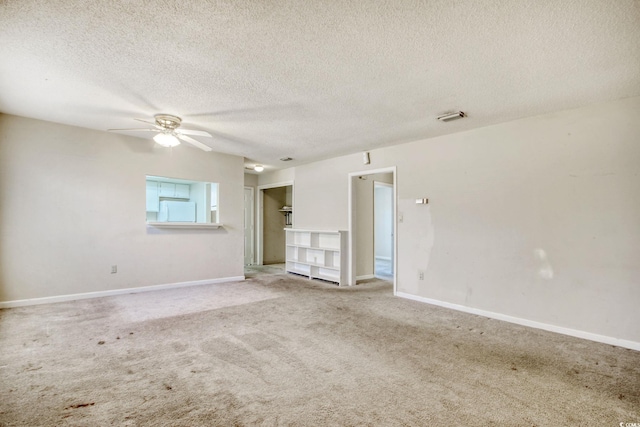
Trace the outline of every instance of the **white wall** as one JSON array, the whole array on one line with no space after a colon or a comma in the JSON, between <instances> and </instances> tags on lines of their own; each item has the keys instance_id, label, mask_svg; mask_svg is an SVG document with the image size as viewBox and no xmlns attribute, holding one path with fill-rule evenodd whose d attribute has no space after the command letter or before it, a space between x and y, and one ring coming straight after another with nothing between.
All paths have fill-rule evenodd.
<instances>
[{"instance_id":1,"label":"white wall","mask_svg":"<svg viewBox=\"0 0 640 427\"><path fill-rule=\"evenodd\" d=\"M293 202L293 186L286 186L285 189L286 190L285 199L286 206L287 206L291 207Z\"/></svg>"},{"instance_id":2,"label":"white wall","mask_svg":"<svg viewBox=\"0 0 640 427\"><path fill-rule=\"evenodd\" d=\"M295 207L297 228L347 229L348 173L397 165L398 209L404 220L398 224L398 291L413 295L604 336L640 342L640 224L640 96L604 104L519 120L471 131L371 151L371 164L363 167L360 153L301 166L295 168ZM415 205L415 198L430 198L429 205ZM418 281L417 269L426 270L425 281Z\"/></svg>"},{"instance_id":3,"label":"white wall","mask_svg":"<svg viewBox=\"0 0 640 427\"><path fill-rule=\"evenodd\" d=\"M283 183L288 182L292 182L294 179L295 168L289 168L285 169L269 172L259 173L257 176L258 181L257 185L260 186Z\"/></svg>"},{"instance_id":4,"label":"white wall","mask_svg":"<svg viewBox=\"0 0 640 427\"><path fill-rule=\"evenodd\" d=\"M254 174L244 173L244 186L249 187L253 187L253 188L257 187L258 183L258 176Z\"/></svg>"},{"instance_id":5,"label":"white wall","mask_svg":"<svg viewBox=\"0 0 640 427\"><path fill-rule=\"evenodd\" d=\"M355 215L357 219L355 230L355 258L356 278L368 278L374 274L374 245L373 232L374 228L373 203L373 181L370 176L363 175L362 178L357 176L353 176L353 196L355 199Z\"/></svg>"},{"instance_id":6,"label":"white wall","mask_svg":"<svg viewBox=\"0 0 640 427\"><path fill-rule=\"evenodd\" d=\"M0 115L0 301L6 301L201 280L243 276L243 158L234 156L206 152L183 145L171 150L156 146L149 140L90 130L8 115ZM220 183L220 221L226 225L220 230L149 230L145 224L145 175L164 176ZM118 266L117 274L110 274L112 264Z\"/></svg>"}]
</instances>

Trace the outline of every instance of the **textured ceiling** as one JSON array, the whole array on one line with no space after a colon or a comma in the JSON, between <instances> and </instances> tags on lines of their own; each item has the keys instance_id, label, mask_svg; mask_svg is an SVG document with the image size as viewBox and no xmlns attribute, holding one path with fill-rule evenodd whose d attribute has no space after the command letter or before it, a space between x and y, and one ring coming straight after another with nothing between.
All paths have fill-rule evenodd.
<instances>
[{"instance_id":1,"label":"textured ceiling","mask_svg":"<svg viewBox=\"0 0 640 427\"><path fill-rule=\"evenodd\" d=\"M101 130L138 127L133 118L151 119L156 112L181 115L184 127L207 130L216 136L212 139L198 138L217 151L239 155L275 169L316 160L484 126L518 118L640 94L640 0L452 0L202 1L3 0L0 5L0 112ZM465 110L469 118L440 124L434 117L452 110ZM296 161L282 164L278 158L291 155Z\"/></svg>"}]
</instances>

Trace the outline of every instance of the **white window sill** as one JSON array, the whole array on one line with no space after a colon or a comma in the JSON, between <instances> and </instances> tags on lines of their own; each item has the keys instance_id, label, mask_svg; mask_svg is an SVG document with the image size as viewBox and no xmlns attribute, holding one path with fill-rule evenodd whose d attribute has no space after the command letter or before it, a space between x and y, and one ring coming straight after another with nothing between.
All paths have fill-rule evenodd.
<instances>
[{"instance_id":1,"label":"white window sill","mask_svg":"<svg viewBox=\"0 0 640 427\"><path fill-rule=\"evenodd\" d=\"M147 222L147 227L162 228L167 228L190 229L217 229L224 226L220 223L201 223L179 222Z\"/></svg>"}]
</instances>

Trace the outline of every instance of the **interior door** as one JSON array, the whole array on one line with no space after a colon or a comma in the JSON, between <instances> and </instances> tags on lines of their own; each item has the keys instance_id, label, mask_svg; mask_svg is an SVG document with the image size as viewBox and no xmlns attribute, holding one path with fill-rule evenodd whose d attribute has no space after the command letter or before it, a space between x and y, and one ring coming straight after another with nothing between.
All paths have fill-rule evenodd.
<instances>
[{"instance_id":1,"label":"interior door","mask_svg":"<svg viewBox=\"0 0 640 427\"><path fill-rule=\"evenodd\" d=\"M393 227L394 217L393 194L393 185L381 182L374 182L374 242L375 272L376 276L391 277L394 275L393 267L394 245Z\"/></svg>"},{"instance_id":2,"label":"interior door","mask_svg":"<svg viewBox=\"0 0 640 427\"><path fill-rule=\"evenodd\" d=\"M244 265L250 265L254 264L254 189L251 187L244 187Z\"/></svg>"}]
</instances>

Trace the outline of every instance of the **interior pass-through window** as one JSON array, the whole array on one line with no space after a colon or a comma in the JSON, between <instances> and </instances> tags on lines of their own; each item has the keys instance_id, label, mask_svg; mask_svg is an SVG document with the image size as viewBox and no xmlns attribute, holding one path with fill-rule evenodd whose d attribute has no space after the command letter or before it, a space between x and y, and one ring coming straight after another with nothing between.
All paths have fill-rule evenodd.
<instances>
[{"instance_id":1,"label":"interior pass-through window","mask_svg":"<svg viewBox=\"0 0 640 427\"><path fill-rule=\"evenodd\" d=\"M153 222L214 223L219 223L219 183L197 181L155 176L146 176L146 222Z\"/></svg>"}]
</instances>

